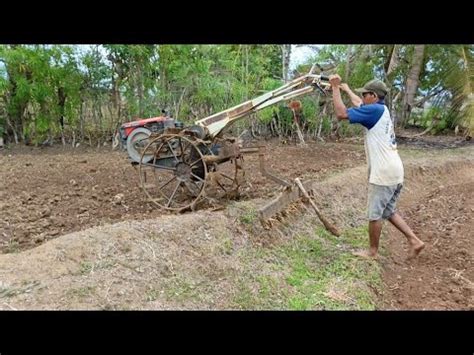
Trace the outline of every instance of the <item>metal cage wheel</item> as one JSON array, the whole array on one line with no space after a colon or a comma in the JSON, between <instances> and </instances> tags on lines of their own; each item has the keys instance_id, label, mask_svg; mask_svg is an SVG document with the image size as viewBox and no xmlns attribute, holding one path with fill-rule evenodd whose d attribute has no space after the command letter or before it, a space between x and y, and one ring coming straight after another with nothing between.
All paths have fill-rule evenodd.
<instances>
[{"instance_id":1,"label":"metal cage wheel","mask_svg":"<svg viewBox=\"0 0 474 355\"><path fill-rule=\"evenodd\" d=\"M149 199L161 208L177 211L193 208L201 197L206 186L206 182L208 171L200 145L191 137L187 137L176 134L163 134L151 140L142 153L139 166L140 183ZM146 160L151 155L153 159Z\"/></svg>"}]
</instances>

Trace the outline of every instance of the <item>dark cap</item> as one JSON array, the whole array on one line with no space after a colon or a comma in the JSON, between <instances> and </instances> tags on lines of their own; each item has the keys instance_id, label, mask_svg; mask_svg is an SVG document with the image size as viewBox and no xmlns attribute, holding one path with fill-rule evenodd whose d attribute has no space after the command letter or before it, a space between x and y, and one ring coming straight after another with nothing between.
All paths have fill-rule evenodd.
<instances>
[{"instance_id":1,"label":"dark cap","mask_svg":"<svg viewBox=\"0 0 474 355\"><path fill-rule=\"evenodd\" d=\"M382 81L374 79L366 83L363 88L356 89L355 91L361 93L370 92L374 92L379 97L384 97L386 96L388 92L388 88L387 87Z\"/></svg>"}]
</instances>

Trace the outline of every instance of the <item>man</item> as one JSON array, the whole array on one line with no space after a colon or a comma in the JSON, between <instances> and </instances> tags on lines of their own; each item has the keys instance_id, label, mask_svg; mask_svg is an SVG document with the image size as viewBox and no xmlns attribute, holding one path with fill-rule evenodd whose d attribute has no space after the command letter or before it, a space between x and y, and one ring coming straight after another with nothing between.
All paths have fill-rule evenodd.
<instances>
[{"instance_id":1,"label":"man","mask_svg":"<svg viewBox=\"0 0 474 355\"><path fill-rule=\"evenodd\" d=\"M365 127L365 147L369 173L368 206L370 248L354 254L365 257L376 258L378 254L379 241L382 228L382 220L387 219L406 236L409 244L409 259L417 257L425 245L414 233L395 209L403 184L404 176L404 170L402 162L398 153L393 126L388 108L384 105L384 99L388 91L384 83L378 80L372 80L365 84L363 88L355 90L362 95L362 99L351 91L347 84L341 84L341 79L339 75L331 75L329 79L333 90L333 99L336 115L339 120L348 119L350 124L359 123ZM355 107L347 109L341 98L341 89L347 93Z\"/></svg>"}]
</instances>

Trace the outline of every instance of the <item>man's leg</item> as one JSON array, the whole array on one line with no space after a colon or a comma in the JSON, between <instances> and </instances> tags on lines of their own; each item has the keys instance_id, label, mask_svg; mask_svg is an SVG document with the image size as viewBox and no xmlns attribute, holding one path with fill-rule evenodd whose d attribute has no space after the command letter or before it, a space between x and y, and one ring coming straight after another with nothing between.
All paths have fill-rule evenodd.
<instances>
[{"instance_id":1,"label":"man's leg","mask_svg":"<svg viewBox=\"0 0 474 355\"><path fill-rule=\"evenodd\" d=\"M369 182L368 195L368 215L369 223L368 227L369 231L369 249L367 250L355 252L354 255L372 258L377 258L379 243L382 227L382 215L386 205L392 195L387 193L390 192L387 187L371 184Z\"/></svg>"},{"instance_id":2,"label":"man's leg","mask_svg":"<svg viewBox=\"0 0 474 355\"><path fill-rule=\"evenodd\" d=\"M378 251L379 243L382 227L382 220L369 221L369 237L370 245L368 250L354 252L354 255L369 258L376 258L378 255Z\"/></svg>"},{"instance_id":3,"label":"man's leg","mask_svg":"<svg viewBox=\"0 0 474 355\"><path fill-rule=\"evenodd\" d=\"M369 234L370 244L369 255L373 257L376 257L378 252L379 243L382 227L382 220L377 220L375 221L369 221Z\"/></svg>"},{"instance_id":4,"label":"man's leg","mask_svg":"<svg viewBox=\"0 0 474 355\"><path fill-rule=\"evenodd\" d=\"M425 246L425 244L419 239L417 237L412 230L398 213L399 212L394 212L388 219L397 229L405 235L410 245L409 249L409 259L417 257L418 255Z\"/></svg>"}]
</instances>

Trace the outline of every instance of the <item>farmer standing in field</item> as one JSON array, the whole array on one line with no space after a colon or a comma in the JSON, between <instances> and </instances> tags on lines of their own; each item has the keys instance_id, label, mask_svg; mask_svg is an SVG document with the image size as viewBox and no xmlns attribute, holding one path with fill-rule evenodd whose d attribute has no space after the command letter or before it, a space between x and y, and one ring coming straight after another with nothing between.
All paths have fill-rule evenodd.
<instances>
[{"instance_id":1,"label":"farmer standing in field","mask_svg":"<svg viewBox=\"0 0 474 355\"><path fill-rule=\"evenodd\" d=\"M351 124L358 123L365 127L365 148L369 173L368 206L369 231L370 249L354 253L364 257L376 258L377 256L382 226L382 220L387 219L406 236L409 244L409 259L417 257L425 245L415 234L395 209L403 185L404 175L404 168L397 150L394 129L388 108L385 106L384 99L388 91L384 83L378 80L372 80L365 84L363 88L354 90L361 94L362 98L352 92L347 84L342 84L340 75L331 75L329 79L333 90L333 101L336 114L339 120L348 119ZM354 107L347 109L342 100L340 89L348 94Z\"/></svg>"}]
</instances>

